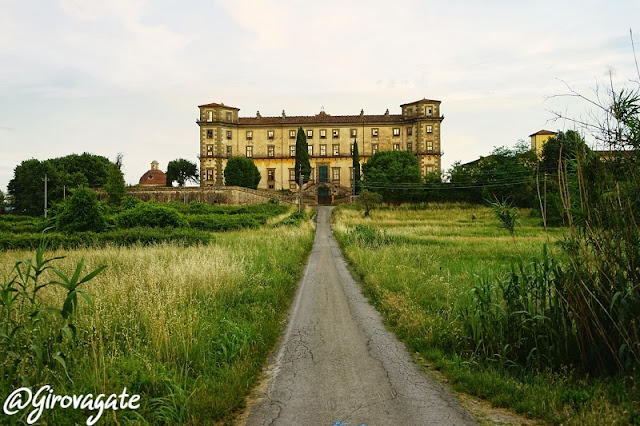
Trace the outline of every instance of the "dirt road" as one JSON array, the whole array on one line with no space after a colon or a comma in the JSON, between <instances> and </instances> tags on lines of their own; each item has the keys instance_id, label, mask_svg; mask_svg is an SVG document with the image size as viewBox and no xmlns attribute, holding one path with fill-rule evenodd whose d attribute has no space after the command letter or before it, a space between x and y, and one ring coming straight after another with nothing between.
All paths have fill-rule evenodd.
<instances>
[{"instance_id":1,"label":"dirt road","mask_svg":"<svg viewBox=\"0 0 640 426\"><path fill-rule=\"evenodd\" d=\"M319 207L317 219L318 226L313 249L291 311L287 328L280 347L271 364L271 376L267 386L251 406L247 420L247 425L400 425L456 425L475 424L474 419L462 408L454 397L422 373L412 360L405 347L384 327L381 317L368 302L352 278L330 229L329 221L331 207Z\"/></svg>"}]
</instances>

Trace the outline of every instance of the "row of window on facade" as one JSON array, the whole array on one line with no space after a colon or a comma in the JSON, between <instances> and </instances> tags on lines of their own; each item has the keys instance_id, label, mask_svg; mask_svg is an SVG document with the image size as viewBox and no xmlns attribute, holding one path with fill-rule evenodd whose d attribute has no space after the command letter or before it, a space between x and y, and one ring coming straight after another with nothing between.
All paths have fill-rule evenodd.
<instances>
[{"instance_id":1,"label":"row of window on facade","mask_svg":"<svg viewBox=\"0 0 640 426\"><path fill-rule=\"evenodd\" d=\"M271 158L275 158L275 145L267 145L267 157ZM319 156L323 157L327 156L327 144L319 144ZM332 156L336 157L340 156L340 144L332 144ZM254 153L253 146L250 145L245 147L245 155L249 158L253 157ZM296 145L289 145L289 157L295 157L296 153ZM226 145L226 156L230 158L233 154L233 147L230 145ZM433 151L434 146L432 141L426 141L426 151ZM213 144L207 144L207 156L213 156ZM308 145L308 153L312 158L314 155L314 145ZM409 141L406 145L407 151L413 152L413 144ZM401 150L401 145L398 143L393 143L393 150L397 151ZM378 153L378 144L372 144L372 154ZM350 154L353 155L354 145L351 143L351 150Z\"/></svg>"},{"instance_id":2,"label":"row of window on facade","mask_svg":"<svg viewBox=\"0 0 640 426\"><path fill-rule=\"evenodd\" d=\"M289 130L289 139L297 139L297 130ZM371 133L372 137L379 137L379 128L372 128ZM273 130L267 130L267 139L274 139L275 131ZM319 130L319 139L326 139L326 129ZM394 137L400 137L400 128L393 128L392 133ZM334 129L332 132L332 138L339 138L340 129ZM246 140L253 140L253 131L248 130L246 133ZM206 135L207 139L213 139L213 130L208 128ZM230 130L226 130L226 139L233 139L233 132ZM307 139L313 139L314 130L307 130ZM350 136L354 138L357 137L357 129L351 129ZM426 133L432 133L434 128L430 125L426 125ZM407 135L412 136L412 127L407 127Z\"/></svg>"},{"instance_id":3,"label":"row of window on facade","mask_svg":"<svg viewBox=\"0 0 640 426\"><path fill-rule=\"evenodd\" d=\"M329 183L328 172L329 166L320 166L318 179L320 183ZM340 184L341 167L332 167L331 170L332 183ZM276 179L276 169L270 167L267 171L267 179L269 187L272 188L273 183ZM289 168L289 175L290 189L295 189L297 184L295 177L295 168ZM214 169L208 168L205 175L207 180L214 180ZM435 167L432 165L427 165L425 169L426 173L431 173L435 171ZM310 181L315 181L315 173L314 168L311 168L310 177ZM352 184L354 178L353 167L349 167L350 173L350 181Z\"/></svg>"}]
</instances>

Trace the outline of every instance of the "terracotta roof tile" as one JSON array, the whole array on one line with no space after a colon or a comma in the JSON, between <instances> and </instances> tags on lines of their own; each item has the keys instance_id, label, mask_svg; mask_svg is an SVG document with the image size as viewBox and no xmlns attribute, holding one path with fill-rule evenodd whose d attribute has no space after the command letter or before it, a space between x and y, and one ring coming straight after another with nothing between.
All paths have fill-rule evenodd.
<instances>
[{"instance_id":1,"label":"terracotta roof tile","mask_svg":"<svg viewBox=\"0 0 640 426\"><path fill-rule=\"evenodd\" d=\"M400 122L403 120L403 116L399 114L365 115L341 115L337 116L325 114L319 114L314 116L288 116L284 117L280 116L274 117L239 117L239 124L248 125L266 125L270 124L277 125L322 124L352 124L375 123L387 123Z\"/></svg>"},{"instance_id":2,"label":"terracotta roof tile","mask_svg":"<svg viewBox=\"0 0 640 426\"><path fill-rule=\"evenodd\" d=\"M240 110L240 109L235 107L229 106L223 104L215 103L208 103L210 104L199 105L199 108L204 107L222 107L235 110Z\"/></svg>"},{"instance_id":3,"label":"terracotta roof tile","mask_svg":"<svg viewBox=\"0 0 640 426\"><path fill-rule=\"evenodd\" d=\"M442 102L438 100L433 100L424 98L424 99L416 101L409 103L402 104L401 107L408 105L411 105L423 102L427 102L440 103Z\"/></svg>"},{"instance_id":4,"label":"terracotta roof tile","mask_svg":"<svg viewBox=\"0 0 640 426\"><path fill-rule=\"evenodd\" d=\"M140 178L139 183L141 185L152 186L150 185L157 186L166 186L166 177L165 173L160 170L149 170Z\"/></svg>"},{"instance_id":5,"label":"terracotta roof tile","mask_svg":"<svg viewBox=\"0 0 640 426\"><path fill-rule=\"evenodd\" d=\"M544 135L555 135L558 133L550 131L544 129L530 135L528 136Z\"/></svg>"}]
</instances>

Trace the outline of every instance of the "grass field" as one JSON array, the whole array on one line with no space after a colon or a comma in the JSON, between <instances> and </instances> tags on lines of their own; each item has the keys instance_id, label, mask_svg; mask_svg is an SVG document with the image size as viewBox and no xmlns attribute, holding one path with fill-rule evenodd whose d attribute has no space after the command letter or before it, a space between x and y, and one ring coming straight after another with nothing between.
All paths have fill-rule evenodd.
<instances>
[{"instance_id":1,"label":"grass field","mask_svg":"<svg viewBox=\"0 0 640 426\"><path fill-rule=\"evenodd\" d=\"M373 211L370 218L363 218L363 212L348 206L336 208L332 217L334 232L350 264L368 296L386 319L387 323L417 356L443 372L455 389L486 399L496 406L507 407L535 419L558 424L640 424L639 403L639 386L635 376L589 379L567 369L553 372L521 368L510 364L497 353L489 359L480 359L462 348L460 314L468 302L477 277L506 275L511 258L520 258L528 263L534 256L541 257L543 243L547 243L552 254L562 258L562 251L556 242L562 239L563 228L552 228L546 234L538 219L525 210L519 211L519 221L514 240L506 230L500 228L491 209L477 206L444 204L425 207L384 208Z\"/></svg>"},{"instance_id":2,"label":"grass field","mask_svg":"<svg viewBox=\"0 0 640 426\"><path fill-rule=\"evenodd\" d=\"M95 306L93 310L81 299L77 320L78 340L75 345L69 344L67 363L70 379L66 378L61 368L48 370L41 382L53 385L57 394L120 393L125 386L130 394L141 394L140 409L105 413L102 424L195 424L230 423L235 413L244 406L246 397L278 337L299 277L313 242L313 227L308 220L296 226L274 227L211 234L210 244L190 246L167 244L145 246L90 248L52 252L49 256L67 256L56 264L63 271L71 271L78 260L84 257L87 270L103 265L108 267L94 279L82 285L93 295ZM82 424L91 413L71 410L53 410L44 414L43 419L49 424ZM0 252L0 272L7 276L15 260L33 257L33 251ZM0 385L0 394L5 396L20 385L3 380ZM49 290L44 301L60 303L61 293ZM25 354L25 368L35 368L34 354ZM0 362L4 378L8 367Z\"/></svg>"}]
</instances>

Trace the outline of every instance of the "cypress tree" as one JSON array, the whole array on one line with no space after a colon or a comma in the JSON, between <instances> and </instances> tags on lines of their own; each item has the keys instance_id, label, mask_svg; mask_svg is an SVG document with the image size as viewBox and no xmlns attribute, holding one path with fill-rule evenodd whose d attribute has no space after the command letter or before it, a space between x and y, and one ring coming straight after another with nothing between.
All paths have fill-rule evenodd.
<instances>
[{"instance_id":1,"label":"cypress tree","mask_svg":"<svg viewBox=\"0 0 640 426\"><path fill-rule=\"evenodd\" d=\"M310 165L306 135L302 127L299 127L297 134L296 144L295 167L295 175L296 183L299 183L300 171L303 175L303 182L306 183L310 180L311 167Z\"/></svg>"},{"instance_id":2,"label":"cypress tree","mask_svg":"<svg viewBox=\"0 0 640 426\"><path fill-rule=\"evenodd\" d=\"M355 195L358 195L360 193L362 184L360 179L361 177L361 173L358 147L357 140L358 139L354 139L353 156L352 154L353 160L353 178L355 182Z\"/></svg>"}]
</instances>

